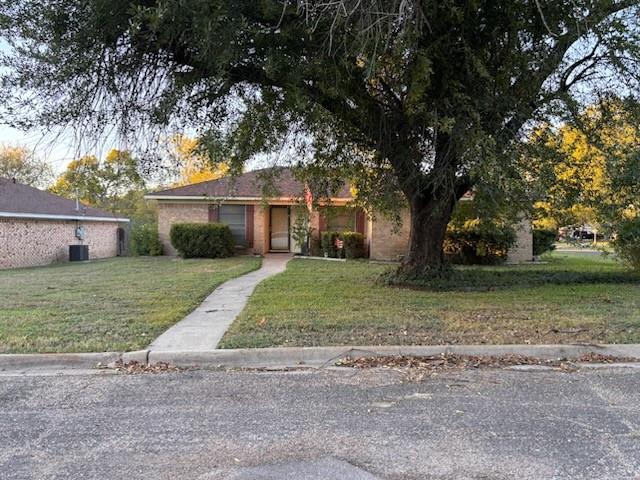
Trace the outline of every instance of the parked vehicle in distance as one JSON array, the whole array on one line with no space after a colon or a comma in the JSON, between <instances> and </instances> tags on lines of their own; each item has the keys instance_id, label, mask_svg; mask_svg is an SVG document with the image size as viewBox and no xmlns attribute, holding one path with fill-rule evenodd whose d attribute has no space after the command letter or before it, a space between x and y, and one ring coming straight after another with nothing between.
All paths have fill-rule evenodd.
<instances>
[{"instance_id":1,"label":"parked vehicle in distance","mask_svg":"<svg viewBox=\"0 0 640 480\"><path fill-rule=\"evenodd\" d=\"M575 240L593 240L595 236L593 232L582 230L577 230L572 233L572 238Z\"/></svg>"}]
</instances>

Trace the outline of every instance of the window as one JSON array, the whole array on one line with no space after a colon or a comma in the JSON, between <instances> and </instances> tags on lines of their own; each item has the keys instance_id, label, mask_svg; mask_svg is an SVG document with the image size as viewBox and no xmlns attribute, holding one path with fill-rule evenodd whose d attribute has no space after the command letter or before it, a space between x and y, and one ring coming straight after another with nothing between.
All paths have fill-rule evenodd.
<instances>
[{"instance_id":1,"label":"window","mask_svg":"<svg viewBox=\"0 0 640 480\"><path fill-rule=\"evenodd\" d=\"M326 228L329 231L335 231L339 232L348 231L355 231L355 211L353 208L345 207L328 207L321 213L324 215Z\"/></svg>"},{"instance_id":2,"label":"window","mask_svg":"<svg viewBox=\"0 0 640 480\"><path fill-rule=\"evenodd\" d=\"M219 222L228 225L232 233L237 246L246 246L246 228L245 205L221 205L219 208Z\"/></svg>"}]
</instances>

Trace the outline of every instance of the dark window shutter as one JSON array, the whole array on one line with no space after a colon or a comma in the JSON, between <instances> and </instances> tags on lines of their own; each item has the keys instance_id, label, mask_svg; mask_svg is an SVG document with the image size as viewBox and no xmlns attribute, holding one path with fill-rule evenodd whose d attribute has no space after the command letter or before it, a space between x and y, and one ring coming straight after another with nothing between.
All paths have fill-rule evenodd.
<instances>
[{"instance_id":1,"label":"dark window shutter","mask_svg":"<svg viewBox=\"0 0 640 480\"><path fill-rule=\"evenodd\" d=\"M253 248L254 244L254 205L245 205L245 222L246 244L248 248Z\"/></svg>"},{"instance_id":2,"label":"dark window shutter","mask_svg":"<svg viewBox=\"0 0 640 480\"><path fill-rule=\"evenodd\" d=\"M365 214L364 209L360 208L357 208L355 214L355 226L356 232L361 234L364 235L365 233L366 218Z\"/></svg>"},{"instance_id":3,"label":"dark window shutter","mask_svg":"<svg viewBox=\"0 0 640 480\"><path fill-rule=\"evenodd\" d=\"M209 205L208 215L208 219L209 223L218 223L219 221L219 207L216 205Z\"/></svg>"}]
</instances>

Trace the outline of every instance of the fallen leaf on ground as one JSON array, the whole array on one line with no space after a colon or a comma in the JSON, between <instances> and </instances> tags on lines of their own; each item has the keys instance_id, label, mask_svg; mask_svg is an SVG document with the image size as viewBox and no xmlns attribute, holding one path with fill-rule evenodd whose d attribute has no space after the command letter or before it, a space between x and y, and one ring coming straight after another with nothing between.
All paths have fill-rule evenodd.
<instances>
[{"instance_id":1,"label":"fallen leaf on ground","mask_svg":"<svg viewBox=\"0 0 640 480\"><path fill-rule=\"evenodd\" d=\"M595 353L588 353L573 359L562 358L554 359L543 359L527 356L511 354L496 356L475 356L469 355L447 354L428 356L370 356L354 358L347 357L338 361L335 365L360 369L369 368L395 368L418 369L430 371L445 369L492 368L501 368L520 365L536 365L553 367L568 371L576 370L574 363L623 363L636 362L640 360L632 357L620 357Z\"/></svg>"},{"instance_id":2,"label":"fallen leaf on ground","mask_svg":"<svg viewBox=\"0 0 640 480\"><path fill-rule=\"evenodd\" d=\"M134 361L125 364L120 360L115 363L114 369L119 372L127 374L140 374L149 373L153 374L164 373L171 373L183 371L184 369L164 362L160 362L152 364L144 364Z\"/></svg>"}]
</instances>

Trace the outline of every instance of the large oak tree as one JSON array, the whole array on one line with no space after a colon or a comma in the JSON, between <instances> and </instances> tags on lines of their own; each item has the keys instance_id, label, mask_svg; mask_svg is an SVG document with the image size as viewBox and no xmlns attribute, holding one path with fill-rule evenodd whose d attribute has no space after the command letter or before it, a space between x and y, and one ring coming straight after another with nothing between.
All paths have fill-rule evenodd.
<instances>
[{"instance_id":1,"label":"large oak tree","mask_svg":"<svg viewBox=\"0 0 640 480\"><path fill-rule=\"evenodd\" d=\"M296 138L310 172L337 172L354 176L362 199L387 212L399 191L411 210L410 250L403 269L412 275L440 269L444 263L442 245L445 229L457 200L472 187L498 197L514 177L524 130L537 120L579 111L581 103L613 90L632 96L638 92L638 0L239 0L0 0L2 32L15 50L4 58L3 113L18 126L73 124L92 135L117 122L121 134L130 137L153 126L187 125L199 129L201 143L233 164L241 164L253 155L279 147L284 139Z\"/></svg>"}]
</instances>

